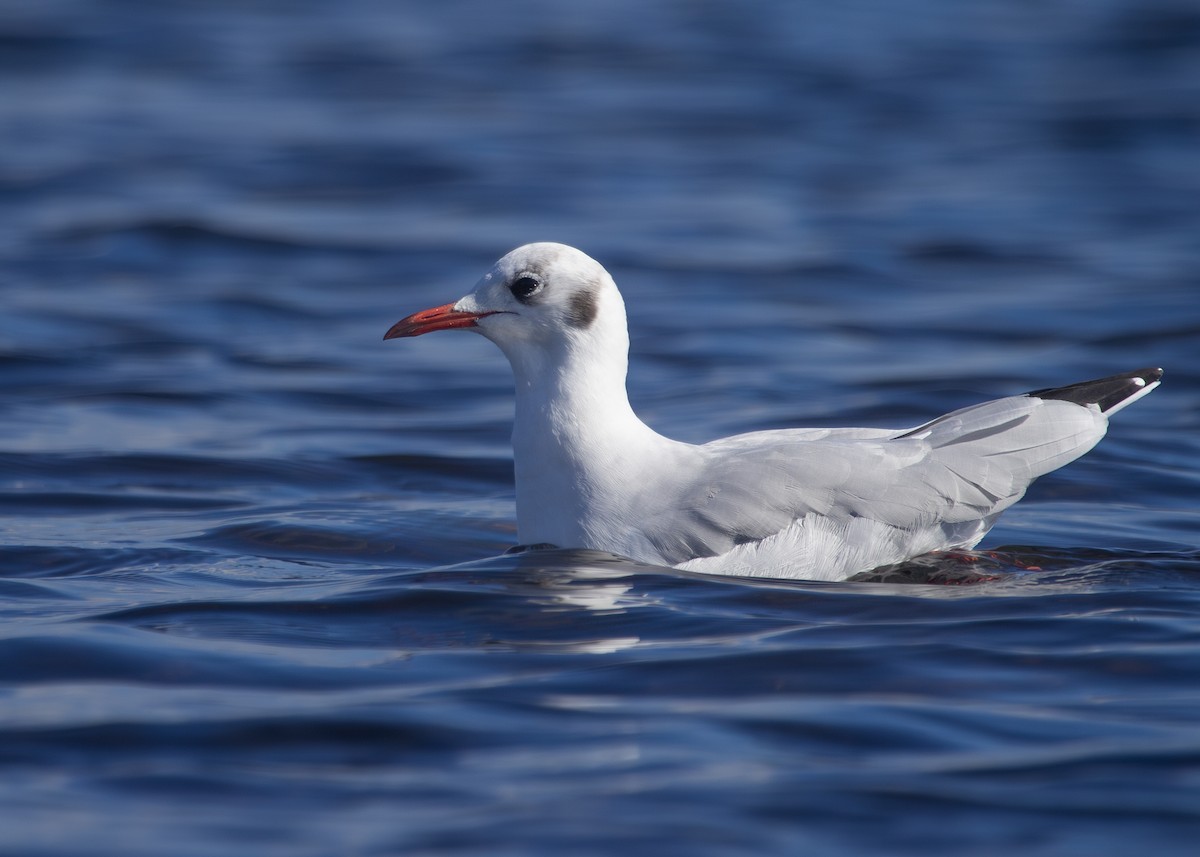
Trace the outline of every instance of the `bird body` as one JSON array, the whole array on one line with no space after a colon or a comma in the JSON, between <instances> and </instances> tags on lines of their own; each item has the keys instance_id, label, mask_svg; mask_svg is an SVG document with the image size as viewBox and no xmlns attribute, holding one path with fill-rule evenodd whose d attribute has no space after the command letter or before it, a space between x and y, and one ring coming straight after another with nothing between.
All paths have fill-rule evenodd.
<instances>
[{"instance_id":1,"label":"bird body","mask_svg":"<svg viewBox=\"0 0 1200 857\"><path fill-rule=\"evenodd\" d=\"M1033 480L1084 454L1104 436L1109 415L1158 387L1161 370L1148 369L1081 384L999 399L956 411L913 429L797 429L754 432L696 445L668 439L644 424L631 409L625 389L629 341L623 300L608 272L582 252L559 244L530 244L508 253L462 300L406 317L391 328L385 338L412 336L443 329L470 329L497 343L512 365L516 388L513 439L519 541L523 543L604 550L642 561L709 573L834 580L934 551L974 547L1004 510L1021 498Z\"/></svg>"}]
</instances>

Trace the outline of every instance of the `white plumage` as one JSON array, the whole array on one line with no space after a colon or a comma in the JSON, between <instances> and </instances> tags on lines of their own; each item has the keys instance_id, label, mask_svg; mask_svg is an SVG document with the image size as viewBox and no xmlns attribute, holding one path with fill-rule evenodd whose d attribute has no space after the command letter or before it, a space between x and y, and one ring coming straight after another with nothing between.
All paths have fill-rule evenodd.
<instances>
[{"instance_id":1,"label":"white plumage","mask_svg":"<svg viewBox=\"0 0 1200 857\"><path fill-rule=\"evenodd\" d=\"M1148 369L1075 385L996 400L956 411L912 430L802 429L749 433L697 446L668 439L648 428L632 411L625 390L628 342L624 304L612 278L598 263L574 248L556 244L528 244L509 253L462 300L411 315L390 328L385 339L455 328L474 330L496 343L510 360L516 381L514 444L519 539L523 543L601 549L646 562L720 574L836 580L933 551L974 547L1004 510L1021 498L1032 480L1083 455L1105 435L1107 416L1157 388L1162 370Z\"/></svg>"}]
</instances>

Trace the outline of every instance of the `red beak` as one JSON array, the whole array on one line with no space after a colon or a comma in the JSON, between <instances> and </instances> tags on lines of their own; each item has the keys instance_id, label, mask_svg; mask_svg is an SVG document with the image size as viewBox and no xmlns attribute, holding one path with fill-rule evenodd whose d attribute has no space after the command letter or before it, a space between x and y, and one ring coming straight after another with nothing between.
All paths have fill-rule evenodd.
<instances>
[{"instance_id":1,"label":"red beak","mask_svg":"<svg viewBox=\"0 0 1200 857\"><path fill-rule=\"evenodd\" d=\"M494 313L488 312L479 313L456 311L453 304L447 304L415 313L399 321L390 328L384 336L384 340L416 336L435 331L460 328L475 327L478 319Z\"/></svg>"}]
</instances>

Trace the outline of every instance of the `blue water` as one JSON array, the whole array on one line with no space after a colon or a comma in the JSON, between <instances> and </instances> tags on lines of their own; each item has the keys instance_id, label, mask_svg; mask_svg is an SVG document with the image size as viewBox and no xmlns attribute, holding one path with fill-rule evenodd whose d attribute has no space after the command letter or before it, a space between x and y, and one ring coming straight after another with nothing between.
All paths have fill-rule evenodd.
<instances>
[{"instance_id":1,"label":"blue water","mask_svg":"<svg viewBox=\"0 0 1200 857\"><path fill-rule=\"evenodd\" d=\"M0 8L0 853L35 857L255 855L1102 855L1194 853L1200 818L1200 14L1188 0L674 3L98 2L43 0ZM1089 457L1040 482L983 545L1000 551L958 568L917 566L838 584L707 578L576 551L500 556L515 540L510 451L511 380L504 358L484 339L454 333L384 344L381 334L402 315L462 296L497 256L532 239L577 244L613 271L631 312L633 404L658 431L690 441L790 425L910 425L975 401L1156 364L1167 369L1163 388L1116 417L1109 436Z\"/></svg>"}]
</instances>

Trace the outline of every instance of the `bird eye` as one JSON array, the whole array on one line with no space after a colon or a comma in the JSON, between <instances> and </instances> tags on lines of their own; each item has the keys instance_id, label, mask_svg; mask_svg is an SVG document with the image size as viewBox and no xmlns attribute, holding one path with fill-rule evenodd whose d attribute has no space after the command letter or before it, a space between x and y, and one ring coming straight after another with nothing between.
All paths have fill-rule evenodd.
<instances>
[{"instance_id":1,"label":"bird eye","mask_svg":"<svg viewBox=\"0 0 1200 857\"><path fill-rule=\"evenodd\" d=\"M540 278L532 274L522 274L513 281L510 286L510 290L514 297L523 302L527 300L537 293L543 288L543 284Z\"/></svg>"}]
</instances>

